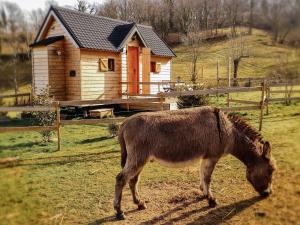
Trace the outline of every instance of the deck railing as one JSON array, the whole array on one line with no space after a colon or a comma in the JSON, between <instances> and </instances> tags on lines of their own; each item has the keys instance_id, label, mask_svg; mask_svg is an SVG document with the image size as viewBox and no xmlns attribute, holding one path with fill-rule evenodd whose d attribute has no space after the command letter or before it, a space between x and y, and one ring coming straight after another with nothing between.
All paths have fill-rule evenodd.
<instances>
[{"instance_id":1,"label":"deck railing","mask_svg":"<svg viewBox=\"0 0 300 225\"><path fill-rule=\"evenodd\" d=\"M175 89L175 86L185 84L185 82L168 81L148 82L130 82L126 81L128 82L120 82L120 83L122 87L122 95L129 96L157 96L157 93L165 92L169 92ZM133 88L134 85L138 85L138 93L130 93L129 89ZM149 89L148 90L149 93L143 93L145 89ZM124 85L126 85L126 89L124 92L123 89Z\"/></svg>"}]
</instances>

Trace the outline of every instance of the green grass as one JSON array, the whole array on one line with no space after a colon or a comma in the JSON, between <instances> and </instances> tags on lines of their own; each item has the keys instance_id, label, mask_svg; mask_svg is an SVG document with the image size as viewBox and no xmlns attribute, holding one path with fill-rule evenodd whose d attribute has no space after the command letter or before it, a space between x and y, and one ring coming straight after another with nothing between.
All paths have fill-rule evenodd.
<instances>
[{"instance_id":1,"label":"green grass","mask_svg":"<svg viewBox=\"0 0 300 225\"><path fill-rule=\"evenodd\" d=\"M112 221L113 211L112 206L115 177L120 170L120 148L116 139L110 138L105 125L66 126L62 128L62 150L57 152L57 142L55 141L46 146L42 144L40 134L34 132L14 133L6 133L0 134L0 159L15 157L19 159L18 163L0 166L0 225L21 224L100 224L107 222L117 224L255 224L299 224L300 195L300 104L294 102L289 106L275 104L270 106L270 114L264 117L262 135L273 144L273 153L277 161L278 169L274 178L274 196L259 202L254 196L258 196L246 180L244 166L236 159L231 156L222 159L218 164L213 175L212 188L219 202L219 206L215 209L206 209L207 202L194 202L196 196L200 194L198 190L198 165L185 168L169 168L163 167L156 163L149 163L142 172L141 185L141 194L148 206L147 211L137 212L132 202L128 188L125 189L123 204L128 220L120 222ZM265 76L276 66L278 57L287 54L292 66L298 67L299 55L294 49L284 46L272 46L270 37L261 31L255 31L254 35L249 37L254 56L248 59L243 60L241 64L240 76ZM226 75L225 58L227 42L215 44L208 48L199 63L205 65L204 74L206 78L215 77L216 57L220 60L222 78ZM174 78L179 74L187 79L187 68L188 56L186 47L182 46L174 49L178 56L174 61L173 66ZM232 94L231 98L260 101L260 92ZM250 111L241 113L253 126L258 127L258 111ZM210 104L225 106L225 98L221 97L218 103L214 97ZM278 94L272 97L283 97ZM20 125L26 123L22 120Z\"/></svg>"},{"instance_id":2,"label":"green grass","mask_svg":"<svg viewBox=\"0 0 300 225\"><path fill-rule=\"evenodd\" d=\"M103 125L93 126L67 126L62 129L62 150L58 152L56 141L46 146L40 144L41 138L38 133L16 133L0 134L0 158L16 156L20 160L18 164L7 167L1 165L0 180L0 224L57 224L61 221L65 224L87 224L95 221L99 223L105 218L113 215L112 203L113 197L115 176L120 170L120 159L119 146L116 140L108 136L107 127ZM232 212L233 216L228 218L230 224L240 224L236 221L247 221L251 224L294 224L300 219L297 213L299 209L300 158L300 114L300 104L293 103L289 106L278 104L271 106L269 115L265 117L263 125L263 136L273 144L273 152L278 164L279 170L275 177L275 193L272 198L255 204L251 203L242 213ZM180 199L183 194L190 196L186 199L193 198L192 193L197 189L198 177L197 166L183 169L172 169L163 167L155 163L149 163L143 171L141 184L143 197L148 200L149 211L136 213L128 219L128 224L138 224L142 221L151 220L157 215L173 210L172 199ZM256 195L245 179L243 165L232 157L226 157L220 161L214 174L213 189L218 199L221 203L219 211L210 211L206 213L193 214L182 220L182 224L197 220L197 216L202 215L202 220L212 223L221 215L225 216L233 209L226 207L232 204L237 207L248 199ZM255 126L258 126L258 112L246 112L242 114ZM124 206L127 211L135 208L132 203L128 189L125 190ZM187 206L174 214L164 218L160 222L170 220L186 210L196 210ZM255 216L257 211L262 211L268 215L262 218ZM203 206L196 206L200 208L205 207L206 203L202 202ZM157 201L161 201L160 205L156 205ZM255 98L254 94L247 97Z\"/></svg>"},{"instance_id":3,"label":"green grass","mask_svg":"<svg viewBox=\"0 0 300 225\"><path fill-rule=\"evenodd\" d=\"M249 50L249 58L242 59L239 69L239 77L263 77L269 75L281 62L285 62L288 60L290 68L296 68L300 73L300 68L299 64L300 58L299 49L298 49L284 45L273 45L271 37L264 31L255 29L253 35L244 37L245 44ZM230 41L223 41L209 45L205 45L201 50L200 58L197 64L198 68L198 75L201 81L202 71L202 66L204 69L204 80L212 79L216 79L217 69L217 62L219 59L220 67L220 77L227 78L227 69L228 65L227 60L231 46ZM173 61L172 70L172 79L175 80L179 76L185 81L190 81L191 53L188 46L181 45L173 49L177 56Z\"/></svg>"}]
</instances>

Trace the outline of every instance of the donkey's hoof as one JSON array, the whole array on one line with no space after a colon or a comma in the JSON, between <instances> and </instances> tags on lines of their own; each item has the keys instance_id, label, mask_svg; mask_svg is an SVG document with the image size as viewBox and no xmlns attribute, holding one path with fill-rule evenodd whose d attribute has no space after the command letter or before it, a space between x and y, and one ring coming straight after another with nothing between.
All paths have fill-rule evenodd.
<instances>
[{"instance_id":1,"label":"donkey's hoof","mask_svg":"<svg viewBox=\"0 0 300 225\"><path fill-rule=\"evenodd\" d=\"M146 205L144 203L140 203L139 205L138 203L138 210L143 210L147 209Z\"/></svg>"},{"instance_id":2,"label":"donkey's hoof","mask_svg":"<svg viewBox=\"0 0 300 225\"><path fill-rule=\"evenodd\" d=\"M210 208L215 208L217 205L217 203L215 199L208 199L208 204Z\"/></svg>"},{"instance_id":3,"label":"donkey's hoof","mask_svg":"<svg viewBox=\"0 0 300 225\"><path fill-rule=\"evenodd\" d=\"M200 202L201 201L205 200L206 197L204 196L197 196L196 199L196 201Z\"/></svg>"},{"instance_id":4,"label":"donkey's hoof","mask_svg":"<svg viewBox=\"0 0 300 225\"><path fill-rule=\"evenodd\" d=\"M125 220L126 218L123 212L118 213L116 215L116 219L119 220Z\"/></svg>"}]
</instances>

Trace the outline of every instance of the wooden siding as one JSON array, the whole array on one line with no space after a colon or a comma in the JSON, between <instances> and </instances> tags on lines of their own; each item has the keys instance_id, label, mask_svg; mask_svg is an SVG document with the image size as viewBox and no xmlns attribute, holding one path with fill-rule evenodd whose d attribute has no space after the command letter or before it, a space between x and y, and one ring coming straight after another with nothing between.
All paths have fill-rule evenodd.
<instances>
[{"instance_id":1,"label":"wooden siding","mask_svg":"<svg viewBox=\"0 0 300 225\"><path fill-rule=\"evenodd\" d=\"M127 48L125 48L127 47L123 48L123 50L121 54L121 81L123 82L127 82ZM121 90L123 94L127 89L127 85L125 84L123 84Z\"/></svg>"},{"instance_id":2,"label":"wooden siding","mask_svg":"<svg viewBox=\"0 0 300 225\"><path fill-rule=\"evenodd\" d=\"M65 36L64 45L63 56L64 54L64 67L65 83L66 89L65 87L65 92L66 100L81 100L81 80L80 57L80 49L75 47L72 41L68 35L60 24L54 18L45 37L46 38L53 36L63 35ZM76 76L72 77L69 75L72 70L76 71ZM52 67L51 64L50 67Z\"/></svg>"},{"instance_id":3,"label":"wooden siding","mask_svg":"<svg viewBox=\"0 0 300 225\"><path fill-rule=\"evenodd\" d=\"M165 57L151 56L151 61L154 62L161 63L161 70L159 73L155 73L151 72L150 75L150 81L153 82L170 81L171 79L171 58ZM150 90L151 94L155 94L159 92L158 87L158 85L151 85L151 86ZM162 89L162 87L160 88ZM162 91L164 90L160 90Z\"/></svg>"},{"instance_id":4,"label":"wooden siding","mask_svg":"<svg viewBox=\"0 0 300 225\"><path fill-rule=\"evenodd\" d=\"M33 71L32 69L33 74L34 92L34 94L38 95L42 93L42 91L47 89L49 84L48 75L48 56L47 47L34 47L32 51L32 57Z\"/></svg>"},{"instance_id":5,"label":"wooden siding","mask_svg":"<svg viewBox=\"0 0 300 225\"><path fill-rule=\"evenodd\" d=\"M57 55L57 51L59 50L63 52L64 42L63 40L56 42L48 46L48 53L49 77L49 89L50 95L54 97L55 100L65 100L66 98L66 80L64 68L64 53L60 56Z\"/></svg>"},{"instance_id":6,"label":"wooden siding","mask_svg":"<svg viewBox=\"0 0 300 225\"><path fill-rule=\"evenodd\" d=\"M150 82L150 69L151 53L151 49L147 48L142 48L142 66L143 64L142 73L142 81L145 82ZM150 86L148 85L143 85L142 89L142 93L145 94L150 94Z\"/></svg>"},{"instance_id":7,"label":"wooden siding","mask_svg":"<svg viewBox=\"0 0 300 225\"><path fill-rule=\"evenodd\" d=\"M119 98L121 93L121 88L120 84L121 78L121 55L118 53L114 53L97 51L81 50L81 64L82 84L81 82L82 90L82 100L95 99L110 99ZM115 61L115 71L100 72L99 67L99 57L109 58L113 58Z\"/></svg>"}]
</instances>

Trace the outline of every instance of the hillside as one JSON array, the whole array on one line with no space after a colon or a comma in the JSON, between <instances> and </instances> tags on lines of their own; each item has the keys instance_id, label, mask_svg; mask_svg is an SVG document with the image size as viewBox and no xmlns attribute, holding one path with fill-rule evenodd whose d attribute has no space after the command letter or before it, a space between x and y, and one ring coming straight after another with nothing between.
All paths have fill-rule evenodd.
<instances>
[{"instance_id":1,"label":"hillside","mask_svg":"<svg viewBox=\"0 0 300 225\"><path fill-rule=\"evenodd\" d=\"M260 30L254 30L253 35L244 37L245 42L249 50L249 58L242 59L239 69L239 77L261 77L266 76L275 69L282 62L289 61L289 67L296 68L300 73L300 49L295 48L284 45L273 45L271 37L267 32ZM202 81L202 67L203 65L204 76L203 80L216 79L217 63L218 59L220 64L220 77L227 77L227 60L231 44L229 40L227 40L204 46L201 50L202 52L198 64L199 81ZM189 82L190 78L191 58L191 51L188 46L182 45L173 48L173 49L177 56L173 61L172 68L172 80L175 81L179 75L183 81ZM10 62L0 61L0 89L3 94L6 89L13 89L13 80L12 78L13 66ZM29 84L31 81L31 63L29 61L18 64L17 69L20 85ZM223 30L224 33L229 31Z\"/></svg>"},{"instance_id":2,"label":"hillside","mask_svg":"<svg viewBox=\"0 0 300 225\"><path fill-rule=\"evenodd\" d=\"M286 62L288 60L290 67L296 68L300 72L300 51L298 49L284 45L273 45L271 37L267 32L260 30L254 30L253 35L244 37L245 43L248 47L249 51L249 58L242 59L239 69L239 77L261 77L266 76L282 62ZM220 42L211 44L203 47L198 64L198 72L200 79L202 74L202 65L204 69L204 79L216 79L217 64L217 60L219 60L220 66L220 77L227 77L227 60L229 53L229 49L231 45L229 40ZM190 77L191 57L190 49L186 46L182 45L173 49L177 56L173 61L172 72L172 79L175 80L179 76L185 81L189 81Z\"/></svg>"}]
</instances>

